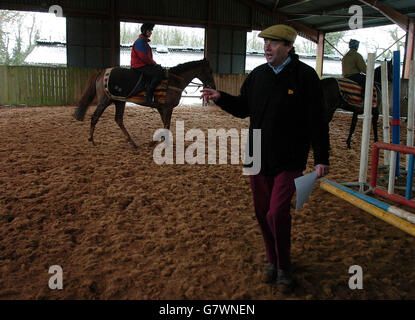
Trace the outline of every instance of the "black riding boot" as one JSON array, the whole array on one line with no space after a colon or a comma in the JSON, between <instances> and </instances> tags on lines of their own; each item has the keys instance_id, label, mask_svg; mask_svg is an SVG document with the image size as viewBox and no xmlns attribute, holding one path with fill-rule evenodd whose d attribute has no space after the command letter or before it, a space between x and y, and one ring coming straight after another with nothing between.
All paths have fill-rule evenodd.
<instances>
[{"instance_id":1,"label":"black riding boot","mask_svg":"<svg viewBox=\"0 0 415 320\"><path fill-rule=\"evenodd\" d=\"M159 84L160 80L157 78L151 80L151 81L146 93L146 102L150 104L156 103L155 102L154 91L158 84Z\"/></svg>"}]
</instances>

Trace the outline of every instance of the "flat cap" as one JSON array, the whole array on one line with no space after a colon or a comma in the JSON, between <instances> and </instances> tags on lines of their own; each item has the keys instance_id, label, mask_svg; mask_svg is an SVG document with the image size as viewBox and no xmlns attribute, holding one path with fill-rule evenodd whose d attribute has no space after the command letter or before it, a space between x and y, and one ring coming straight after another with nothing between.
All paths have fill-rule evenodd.
<instances>
[{"instance_id":1,"label":"flat cap","mask_svg":"<svg viewBox=\"0 0 415 320\"><path fill-rule=\"evenodd\" d=\"M260 32L258 36L264 38L272 39L277 40L286 40L292 42L296 41L295 40L297 35L297 31L293 28L287 25L280 24L278 25L274 25L267 28Z\"/></svg>"}]
</instances>

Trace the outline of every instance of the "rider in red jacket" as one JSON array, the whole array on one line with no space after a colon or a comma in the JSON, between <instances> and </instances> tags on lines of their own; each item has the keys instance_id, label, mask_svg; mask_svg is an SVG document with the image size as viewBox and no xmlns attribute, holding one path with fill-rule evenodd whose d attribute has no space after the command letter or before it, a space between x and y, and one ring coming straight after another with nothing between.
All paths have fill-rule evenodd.
<instances>
[{"instance_id":1,"label":"rider in red jacket","mask_svg":"<svg viewBox=\"0 0 415 320\"><path fill-rule=\"evenodd\" d=\"M143 73L146 78L150 78L151 80L146 93L146 101L151 104L153 104L154 95L154 91L157 86L163 78L164 72L161 66L157 64L153 59L151 49L148 43L152 34L152 31L155 25L151 23L144 23L141 27L141 33L138 39L134 42L133 47L131 53L131 68L138 71L138 72Z\"/></svg>"}]
</instances>

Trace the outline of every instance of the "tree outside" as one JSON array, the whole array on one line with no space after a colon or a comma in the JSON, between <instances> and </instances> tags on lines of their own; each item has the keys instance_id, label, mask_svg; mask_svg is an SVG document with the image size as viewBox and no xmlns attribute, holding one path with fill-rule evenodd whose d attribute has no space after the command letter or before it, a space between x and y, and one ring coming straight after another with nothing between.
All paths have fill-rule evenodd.
<instances>
[{"instance_id":1,"label":"tree outside","mask_svg":"<svg viewBox=\"0 0 415 320\"><path fill-rule=\"evenodd\" d=\"M204 43L204 36L199 32L193 32L186 29L182 27L165 26L161 25L156 25L153 30L151 38L151 44L153 45L176 46L203 47ZM137 39L141 32L140 28L142 24L136 24L121 22L121 28L120 26L121 34L121 43L126 44L132 44Z\"/></svg>"},{"instance_id":2,"label":"tree outside","mask_svg":"<svg viewBox=\"0 0 415 320\"><path fill-rule=\"evenodd\" d=\"M0 64L13 65L20 65L24 63L24 60L34 47L39 37L39 27L36 20L36 15L33 13L25 13L14 11L2 11L0 13Z\"/></svg>"},{"instance_id":3,"label":"tree outside","mask_svg":"<svg viewBox=\"0 0 415 320\"><path fill-rule=\"evenodd\" d=\"M260 31L255 31L255 30L251 32L248 32L247 37L247 46L246 44L247 51L251 50L256 51L263 51L264 47L264 44L263 39L258 37L258 33L259 35Z\"/></svg>"},{"instance_id":4,"label":"tree outside","mask_svg":"<svg viewBox=\"0 0 415 320\"><path fill-rule=\"evenodd\" d=\"M55 23L49 23L47 19L53 19L52 15L43 13L31 13L15 11L0 10L0 64L15 65L24 64L24 60L34 47L38 39L45 38L50 41L65 41L66 31L56 30ZM374 52L382 58L390 59L394 50L404 50L404 38L401 39L403 32L397 26L391 27L389 26L371 30L355 30L331 33L326 34L326 39L342 53L348 52L348 40L352 37L361 40L361 52L365 57L365 52ZM204 32L200 29L156 25L151 40L152 45L204 47ZM122 44L132 45L139 35L141 24L122 22L120 26L120 39ZM247 34L247 50L263 51L263 40L258 37L259 31L254 31ZM295 44L297 53L316 53L316 45L312 42L299 37ZM339 54L331 46L325 43L325 54ZM387 49L394 41L398 41L392 48ZM62 26L65 23L63 19ZM46 18L41 15L46 15Z\"/></svg>"},{"instance_id":5,"label":"tree outside","mask_svg":"<svg viewBox=\"0 0 415 320\"><path fill-rule=\"evenodd\" d=\"M377 57L381 59L385 59L389 60L393 58L393 51L398 50L402 52L405 50L405 37L402 38L402 35L399 35L400 30L397 26L391 30L388 30L389 37L392 39L395 44L392 48L388 48L384 45L380 45L378 42L366 41L362 43L371 51L375 53Z\"/></svg>"}]
</instances>

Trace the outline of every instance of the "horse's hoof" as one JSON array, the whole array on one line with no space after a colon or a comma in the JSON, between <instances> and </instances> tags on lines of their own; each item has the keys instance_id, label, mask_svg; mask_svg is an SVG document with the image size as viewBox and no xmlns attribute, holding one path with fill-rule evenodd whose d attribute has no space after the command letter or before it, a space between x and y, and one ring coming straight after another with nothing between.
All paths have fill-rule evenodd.
<instances>
[{"instance_id":1,"label":"horse's hoof","mask_svg":"<svg viewBox=\"0 0 415 320\"><path fill-rule=\"evenodd\" d=\"M97 146L96 145L93 139L92 138L88 138L88 142L89 140L91 142L93 146Z\"/></svg>"}]
</instances>

